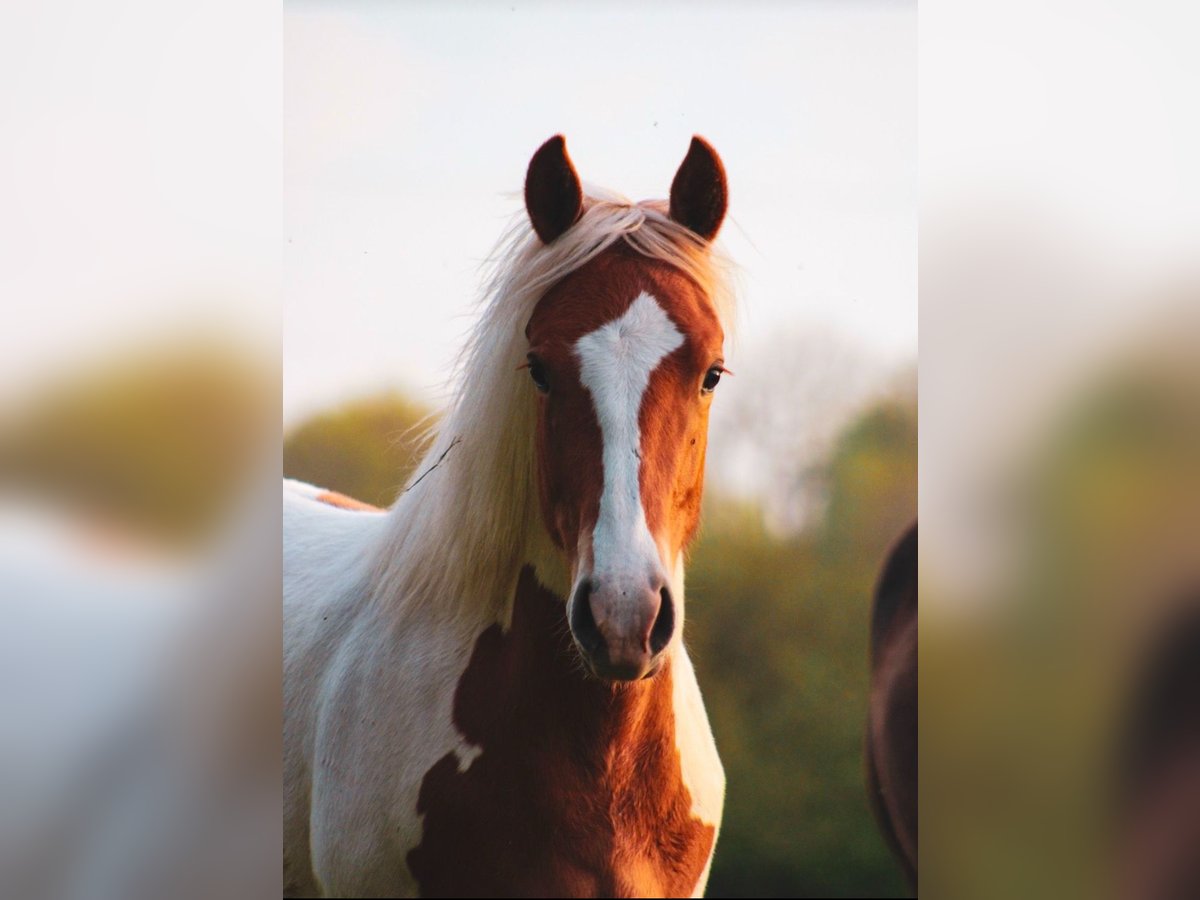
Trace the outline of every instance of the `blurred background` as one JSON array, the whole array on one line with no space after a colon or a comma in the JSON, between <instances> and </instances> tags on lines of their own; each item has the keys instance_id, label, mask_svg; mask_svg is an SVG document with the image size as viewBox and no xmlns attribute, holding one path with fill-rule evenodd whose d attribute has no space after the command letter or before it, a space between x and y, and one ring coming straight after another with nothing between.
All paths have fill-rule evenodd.
<instances>
[{"instance_id":1,"label":"blurred background","mask_svg":"<svg viewBox=\"0 0 1200 900\"><path fill-rule=\"evenodd\" d=\"M922 3L920 516L922 525L920 683L922 893L951 897L1180 897L1200 895L1195 852L1200 816L1200 703L1196 693L1200 640L1183 641L1200 601L1200 267L1200 121L1186 111L1195 107L1197 6L1175 2L931 3ZM1174 692L1143 689L1148 672L1176 671ZM1170 642L1180 649L1173 660L1160 656Z\"/></svg>"},{"instance_id":2,"label":"blurred background","mask_svg":"<svg viewBox=\"0 0 1200 900\"><path fill-rule=\"evenodd\" d=\"M71 0L43 4L5 7L0 18L0 303L7 321L0 335L0 795L0 894L28 898L113 898L277 896L279 881L279 330L282 29L276 4L227 0L198 4L119 0L99 6Z\"/></svg>"},{"instance_id":3,"label":"blurred background","mask_svg":"<svg viewBox=\"0 0 1200 900\"><path fill-rule=\"evenodd\" d=\"M386 503L412 463L407 425L437 408L476 293L477 266L514 210L529 153L561 129L585 178L635 197L662 196L693 132L707 135L726 157L734 198L723 242L741 267L742 311L714 418L708 509L689 573L689 636L731 786L711 894L887 894L904 891L864 803L861 769L868 595L885 548L913 512L916 484L916 15L908 3L609 5L578 12L512 3L452 6L235 2L58 1L6 8L0 33L0 299L9 318L0 347L0 880L18 897L276 896L279 882L278 489L281 418L287 472ZM1187 635L1197 607L1200 307L1200 129L1193 113L1199 7L1181 2L928 0L921 5L921 621L922 893L947 897L1180 896L1147 888L1181 857L1155 801L1165 794L1194 825L1195 699L1145 696L1164 636ZM529 84L538 59L558 76Z\"/></svg>"},{"instance_id":4,"label":"blurred background","mask_svg":"<svg viewBox=\"0 0 1200 900\"><path fill-rule=\"evenodd\" d=\"M412 4L305 2L285 4L284 161L284 474L388 506L417 459L412 427L439 409L479 293L481 264L522 202L520 193L529 156L547 137L562 132L581 178L637 199L664 197L694 132L713 142L727 167L732 200L721 243L737 265L740 313L725 356L732 371L713 405L704 529L690 556L686 634L729 782L727 808L709 888L709 896L896 896L905 889L868 808L862 748L867 702L869 601L883 555L916 512L916 6L908 3L785 4Z\"/></svg>"}]
</instances>

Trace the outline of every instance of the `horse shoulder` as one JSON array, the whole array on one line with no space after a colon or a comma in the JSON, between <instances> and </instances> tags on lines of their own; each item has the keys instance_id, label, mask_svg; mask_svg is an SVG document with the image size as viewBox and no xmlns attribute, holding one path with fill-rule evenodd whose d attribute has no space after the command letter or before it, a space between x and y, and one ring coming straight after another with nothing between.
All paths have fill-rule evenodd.
<instances>
[{"instance_id":1,"label":"horse shoulder","mask_svg":"<svg viewBox=\"0 0 1200 900\"><path fill-rule=\"evenodd\" d=\"M454 693L473 644L436 621L410 621L398 626L374 612L356 622L323 681L314 729L312 789L312 830L313 866L327 890L338 895L415 896L419 889L406 863L408 853L422 841L422 821L417 805L425 773L449 756L461 767L469 766L477 751L462 736L453 722Z\"/></svg>"},{"instance_id":2,"label":"horse shoulder","mask_svg":"<svg viewBox=\"0 0 1200 900\"><path fill-rule=\"evenodd\" d=\"M314 895L329 887L316 879L311 836L322 815L314 790L322 756L329 756L319 737L320 724L347 666L352 635L366 613L364 587L367 582L368 551L381 531L382 516L347 513L314 499L310 486L285 482L283 501L284 711L284 879L288 895Z\"/></svg>"},{"instance_id":3,"label":"horse shoulder","mask_svg":"<svg viewBox=\"0 0 1200 900\"><path fill-rule=\"evenodd\" d=\"M350 532L352 520L383 518L328 508L300 498L290 532L285 518L285 580L292 595L286 598L285 679L287 770L285 792L293 801L295 823L289 831L298 870L304 862L317 890L336 895L413 896L418 889L405 863L407 853L421 841L422 827L416 804L425 773L449 753L465 765L476 751L464 741L453 722L454 693L478 633L493 623L490 618L452 620L399 598L390 606L367 597L368 571L352 561L374 537L370 533Z\"/></svg>"}]
</instances>

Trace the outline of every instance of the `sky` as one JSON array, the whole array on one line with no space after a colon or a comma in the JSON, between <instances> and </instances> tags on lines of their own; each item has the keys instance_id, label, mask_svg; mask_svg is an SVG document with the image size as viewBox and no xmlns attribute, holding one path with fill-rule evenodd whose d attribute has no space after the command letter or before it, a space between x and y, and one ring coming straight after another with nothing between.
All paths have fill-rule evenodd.
<instances>
[{"instance_id":1,"label":"sky","mask_svg":"<svg viewBox=\"0 0 1200 900\"><path fill-rule=\"evenodd\" d=\"M278 352L280 261L282 51L278 10L271 4L229 0L183 5L144 0L99 4L71 0L6 6L0 31L0 135L0 303L9 319L0 354L0 410L30 399L41 385L136 346L203 329L237 337L268 358Z\"/></svg>"},{"instance_id":2,"label":"sky","mask_svg":"<svg viewBox=\"0 0 1200 900\"><path fill-rule=\"evenodd\" d=\"M1164 335L1195 340L1197 261L1200 257L1200 117L1195 116L1197 90L1195 36L1200 30L1200 5L1169 0L1068 0L995 3L928 0L922 4L920 75L921 139L921 280L920 503L922 562L937 572L943 598L965 597L1014 564L1016 547L1032 533L1014 512L1024 502L1012 485L1050 447L1059 447L1064 422L1072 422L1091 392L1138 353L1147 358L1174 353Z\"/></svg>"},{"instance_id":3,"label":"sky","mask_svg":"<svg viewBox=\"0 0 1200 900\"><path fill-rule=\"evenodd\" d=\"M915 3L867 3L639 5L628 3L546 6L524 2L481 4L285 3L284 39L283 408L285 425L350 397L394 387L435 403L469 323L480 286L480 265L512 216L522 211L520 191L529 157L547 137L562 132L582 180L639 199L665 196L692 134L703 134L723 157L730 185L730 213L720 237L738 267L741 307L730 367L754 367L755 349L808 335L831 335L886 367L916 358L917 50Z\"/></svg>"}]
</instances>

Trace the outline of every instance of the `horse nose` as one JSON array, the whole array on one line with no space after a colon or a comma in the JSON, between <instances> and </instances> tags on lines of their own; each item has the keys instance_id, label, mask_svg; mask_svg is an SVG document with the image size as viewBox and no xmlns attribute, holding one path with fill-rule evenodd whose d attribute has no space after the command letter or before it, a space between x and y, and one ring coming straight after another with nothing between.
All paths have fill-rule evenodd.
<instances>
[{"instance_id":1,"label":"horse nose","mask_svg":"<svg viewBox=\"0 0 1200 900\"><path fill-rule=\"evenodd\" d=\"M641 582L626 582L614 579L582 578L573 596L569 613L569 624L576 641L595 674L606 679L628 681L644 678L655 670L662 653L670 643L675 627L674 602L665 578L658 575Z\"/></svg>"}]
</instances>

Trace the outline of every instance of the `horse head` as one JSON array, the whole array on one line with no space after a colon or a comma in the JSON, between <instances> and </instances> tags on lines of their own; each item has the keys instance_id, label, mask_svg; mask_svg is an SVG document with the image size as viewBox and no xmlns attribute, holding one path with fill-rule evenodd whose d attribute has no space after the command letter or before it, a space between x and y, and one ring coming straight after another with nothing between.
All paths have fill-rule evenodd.
<instances>
[{"instance_id":1,"label":"horse head","mask_svg":"<svg viewBox=\"0 0 1200 900\"><path fill-rule=\"evenodd\" d=\"M711 293L688 273L626 241L616 241L553 284L538 301L527 324L529 390L536 393L536 478L542 517L552 541L566 556L572 581L566 612L572 636L588 668L598 677L624 682L652 676L682 628L682 555L699 524L710 404L723 372L723 329ZM707 143L696 137L672 184L669 203L628 204L631 230L650 220L694 254L706 255L726 213L727 191L722 161ZM525 186L526 209L539 240L548 246L573 229L587 230L591 205L618 202L586 197L560 135L546 142L531 159Z\"/></svg>"}]
</instances>

